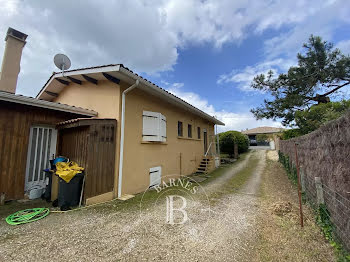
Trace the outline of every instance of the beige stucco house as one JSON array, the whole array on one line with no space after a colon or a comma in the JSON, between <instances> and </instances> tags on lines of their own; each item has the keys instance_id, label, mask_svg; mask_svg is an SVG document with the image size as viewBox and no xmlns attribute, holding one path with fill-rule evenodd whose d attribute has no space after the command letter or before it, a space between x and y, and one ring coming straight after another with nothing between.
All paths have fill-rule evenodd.
<instances>
[{"instance_id":1,"label":"beige stucco house","mask_svg":"<svg viewBox=\"0 0 350 262\"><path fill-rule=\"evenodd\" d=\"M52 75L37 96L38 99L61 103L91 110L97 113L97 118L117 119L116 138L115 171L114 190L99 196L99 200L106 200L126 194L133 194L144 191L148 187L172 177L178 177L200 171L214 170L217 149L214 125L225 125L220 121L136 74L121 64L103 66L79 69L56 73ZM207 162L206 158L210 160L209 164L202 164Z\"/></svg>"}]
</instances>

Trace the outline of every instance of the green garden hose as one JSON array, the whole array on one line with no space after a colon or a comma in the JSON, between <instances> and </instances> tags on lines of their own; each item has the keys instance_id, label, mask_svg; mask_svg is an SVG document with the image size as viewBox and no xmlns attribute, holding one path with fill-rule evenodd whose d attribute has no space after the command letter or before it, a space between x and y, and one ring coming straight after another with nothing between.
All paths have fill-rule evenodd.
<instances>
[{"instance_id":1,"label":"green garden hose","mask_svg":"<svg viewBox=\"0 0 350 262\"><path fill-rule=\"evenodd\" d=\"M28 209L19 211L10 215L6 218L6 222L11 225L16 225L33 222L43 218L47 216L50 212L49 208L31 208L33 209Z\"/></svg>"}]
</instances>

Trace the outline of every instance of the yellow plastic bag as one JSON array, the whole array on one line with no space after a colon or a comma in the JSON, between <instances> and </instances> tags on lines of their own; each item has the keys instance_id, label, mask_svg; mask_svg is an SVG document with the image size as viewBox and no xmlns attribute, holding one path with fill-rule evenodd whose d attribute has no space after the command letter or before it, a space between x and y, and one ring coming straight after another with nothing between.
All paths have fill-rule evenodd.
<instances>
[{"instance_id":1,"label":"yellow plastic bag","mask_svg":"<svg viewBox=\"0 0 350 262\"><path fill-rule=\"evenodd\" d=\"M67 163L65 162L58 162L56 165L56 174L66 182L69 183L70 181L76 174L81 173L85 169L81 167L75 162L72 161Z\"/></svg>"}]
</instances>

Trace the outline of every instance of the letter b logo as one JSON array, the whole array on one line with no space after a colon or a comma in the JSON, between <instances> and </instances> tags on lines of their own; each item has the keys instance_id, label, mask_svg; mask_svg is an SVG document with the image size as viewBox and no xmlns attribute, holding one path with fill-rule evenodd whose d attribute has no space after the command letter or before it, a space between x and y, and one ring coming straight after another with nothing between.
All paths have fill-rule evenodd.
<instances>
[{"instance_id":1,"label":"letter b logo","mask_svg":"<svg viewBox=\"0 0 350 262\"><path fill-rule=\"evenodd\" d=\"M177 195L170 195L166 197L167 210L166 219L166 221L167 223L172 225L179 224L183 224L188 220L188 216L186 210L185 212L186 205L187 207L187 202L185 198L181 196ZM182 221L180 222L176 222L175 224L174 217L174 211L177 211L182 213ZM178 198L182 200L182 206L179 208L174 208L174 198Z\"/></svg>"}]
</instances>

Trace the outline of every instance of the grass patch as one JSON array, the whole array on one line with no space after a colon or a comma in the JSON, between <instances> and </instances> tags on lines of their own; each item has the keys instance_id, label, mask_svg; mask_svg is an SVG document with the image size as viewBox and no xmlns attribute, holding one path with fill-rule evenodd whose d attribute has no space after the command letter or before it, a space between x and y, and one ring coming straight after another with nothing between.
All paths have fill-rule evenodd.
<instances>
[{"instance_id":1,"label":"grass patch","mask_svg":"<svg viewBox=\"0 0 350 262\"><path fill-rule=\"evenodd\" d=\"M220 187L220 191L217 191L213 193L209 196L211 203L214 203L218 201L222 196L233 193L238 192L245 183L246 183L256 170L259 160L257 156L256 155L252 155L247 166L243 168L238 172L230 179L226 181L224 185Z\"/></svg>"},{"instance_id":2,"label":"grass patch","mask_svg":"<svg viewBox=\"0 0 350 262\"><path fill-rule=\"evenodd\" d=\"M139 209L141 200L142 200L142 207L146 208L154 203L154 201L158 198L159 194L156 190L150 190L145 193L140 193L135 195L135 197L124 201L116 199L108 203L102 204L92 208L99 211L104 211L108 210L113 211L135 211ZM222 175L228 170L232 167L244 161L249 154L249 151L240 155L240 158L235 162L231 164L227 164L223 165L209 173L208 176L210 176L208 179L198 184L203 186L213 181ZM244 174L241 174L237 180L236 178L237 186L243 183L242 177L244 177ZM189 178L184 177L185 182ZM170 186L167 190L173 189ZM195 185L193 183L192 187Z\"/></svg>"},{"instance_id":3,"label":"grass patch","mask_svg":"<svg viewBox=\"0 0 350 262\"><path fill-rule=\"evenodd\" d=\"M295 186L287 175L282 165L275 161L268 160L262 176L262 185L261 183L262 192L260 200L260 214L257 220L259 229L257 245L257 261L336 261L336 254L330 245L323 239L322 234L314 221L312 210L307 206L303 206L304 216L304 228L300 229L300 223L297 191ZM290 202L292 205L292 210L288 213L281 215L277 215L274 211L275 203L279 203Z\"/></svg>"},{"instance_id":4,"label":"grass patch","mask_svg":"<svg viewBox=\"0 0 350 262\"><path fill-rule=\"evenodd\" d=\"M213 181L222 175L228 170L238 164L244 161L249 154L249 152L244 152L246 153L241 154L238 160L231 164L224 164L214 170L208 174L209 178L199 184L204 185L205 185Z\"/></svg>"}]
</instances>

